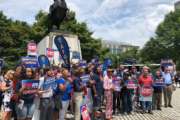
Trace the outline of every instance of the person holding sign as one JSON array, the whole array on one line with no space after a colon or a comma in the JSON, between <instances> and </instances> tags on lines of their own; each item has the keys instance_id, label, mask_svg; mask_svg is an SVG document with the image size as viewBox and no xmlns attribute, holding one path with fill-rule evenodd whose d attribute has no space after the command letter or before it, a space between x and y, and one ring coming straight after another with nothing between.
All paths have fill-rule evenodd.
<instances>
[{"instance_id":1,"label":"person holding sign","mask_svg":"<svg viewBox=\"0 0 180 120\"><path fill-rule=\"evenodd\" d=\"M140 100L142 103L143 112L141 113L146 113L144 112L148 111L148 113L153 114L152 109L152 102L153 88L152 89L153 83L153 79L151 75L149 73L149 67L145 66L144 65L142 73L139 78L140 92Z\"/></svg>"},{"instance_id":2,"label":"person holding sign","mask_svg":"<svg viewBox=\"0 0 180 120\"><path fill-rule=\"evenodd\" d=\"M106 119L108 120L112 120L113 106L113 92L114 88L113 81L113 69L109 68L107 70L107 74L104 78L104 85L103 85L105 90L105 94L106 104L106 110L105 115L106 113Z\"/></svg>"},{"instance_id":3,"label":"person holding sign","mask_svg":"<svg viewBox=\"0 0 180 120\"><path fill-rule=\"evenodd\" d=\"M154 99L154 108L157 108L157 110L161 110L162 99L162 95L163 89L165 85L164 80L160 71L159 69L157 72L156 70L156 74L154 80L154 85L153 83L154 89L154 95L153 93Z\"/></svg>"},{"instance_id":4,"label":"person holding sign","mask_svg":"<svg viewBox=\"0 0 180 120\"><path fill-rule=\"evenodd\" d=\"M53 70L49 68L47 68L45 69L45 73L44 77L41 77L40 80L39 88L40 88L39 94L40 96L40 120L52 120L53 116L54 103L53 96L53 90L55 90L57 86L56 87L56 82L55 78L53 74Z\"/></svg>"},{"instance_id":5,"label":"person holding sign","mask_svg":"<svg viewBox=\"0 0 180 120\"><path fill-rule=\"evenodd\" d=\"M61 96L62 104L62 108L60 109L59 116L59 120L65 120L65 116L70 102L72 90L72 85L71 83L72 81L68 79L68 78L70 74L68 70L64 68L62 70L62 77L58 80L57 81L58 86L60 94L63 96ZM59 102L61 102L60 100Z\"/></svg>"},{"instance_id":6,"label":"person holding sign","mask_svg":"<svg viewBox=\"0 0 180 120\"><path fill-rule=\"evenodd\" d=\"M74 116L75 120L80 120L81 118L80 108L83 102L83 92L85 88L85 85L84 87L81 77L80 79L81 75L82 77L81 68L77 68L74 72L74 78L73 82L74 90L74 95L75 109L75 114Z\"/></svg>"},{"instance_id":7,"label":"person holding sign","mask_svg":"<svg viewBox=\"0 0 180 120\"><path fill-rule=\"evenodd\" d=\"M26 68L25 72L25 76L23 76L23 80L19 80L16 86L16 91L19 95L19 100L16 107L16 111L18 120L31 120L33 116L35 109L35 107L34 100L37 93L39 81L35 80L34 81L35 75L35 74L32 68Z\"/></svg>"}]
</instances>

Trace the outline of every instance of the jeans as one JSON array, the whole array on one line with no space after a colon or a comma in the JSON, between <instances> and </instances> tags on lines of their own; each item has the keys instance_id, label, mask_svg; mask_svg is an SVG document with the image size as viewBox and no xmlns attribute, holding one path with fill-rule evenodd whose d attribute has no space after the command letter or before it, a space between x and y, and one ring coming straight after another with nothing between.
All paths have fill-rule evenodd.
<instances>
[{"instance_id":1,"label":"jeans","mask_svg":"<svg viewBox=\"0 0 180 120\"><path fill-rule=\"evenodd\" d=\"M162 92L154 92L153 97L154 97L153 100L153 108L156 109L160 109L161 108L162 100Z\"/></svg>"},{"instance_id":2,"label":"jeans","mask_svg":"<svg viewBox=\"0 0 180 120\"><path fill-rule=\"evenodd\" d=\"M143 110L145 111L148 110L152 110L152 102L150 101L142 101Z\"/></svg>"},{"instance_id":3,"label":"jeans","mask_svg":"<svg viewBox=\"0 0 180 120\"><path fill-rule=\"evenodd\" d=\"M114 91L113 94L113 112L117 112L116 111L117 108L120 112L120 91Z\"/></svg>"},{"instance_id":4,"label":"jeans","mask_svg":"<svg viewBox=\"0 0 180 120\"><path fill-rule=\"evenodd\" d=\"M32 118L35 110L35 106L34 102L32 103L24 103L23 107L21 109L17 104L16 107L17 118L20 119Z\"/></svg>"},{"instance_id":5,"label":"jeans","mask_svg":"<svg viewBox=\"0 0 180 120\"><path fill-rule=\"evenodd\" d=\"M65 120L65 117L69 104L70 101L68 100L64 101L62 101L62 109L60 109L59 114L59 120Z\"/></svg>"},{"instance_id":6,"label":"jeans","mask_svg":"<svg viewBox=\"0 0 180 120\"><path fill-rule=\"evenodd\" d=\"M122 96L122 99L123 111L124 112L130 113L132 110L132 95L128 89L126 92L125 90Z\"/></svg>"},{"instance_id":7,"label":"jeans","mask_svg":"<svg viewBox=\"0 0 180 120\"><path fill-rule=\"evenodd\" d=\"M40 101L40 120L52 120L53 117L54 103L53 99L49 98L51 99L42 98Z\"/></svg>"}]
</instances>

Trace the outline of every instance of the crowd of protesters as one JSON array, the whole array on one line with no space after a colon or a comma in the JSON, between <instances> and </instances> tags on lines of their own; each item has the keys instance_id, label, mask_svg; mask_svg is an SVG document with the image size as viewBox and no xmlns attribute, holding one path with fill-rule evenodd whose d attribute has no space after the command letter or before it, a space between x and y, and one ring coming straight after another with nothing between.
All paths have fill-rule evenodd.
<instances>
[{"instance_id":1,"label":"crowd of protesters","mask_svg":"<svg viewBox=\"0 0 180 120\"><path fill-rule=\"evenodd\" d=\"M134 112L140 112L140 114L153 114L153 110L161 110L162 104L162 98L164 95L164 107L173 107L171 103L174 88L173 84L176 79L179 81L179 76L174 76L170 71L168 67L165 67L164 71L160 70L161 69L157 70L155 75L152 74L150 68L145 65L141 70L137 70L136 66L132 66L131 68L127 68L121 65L116 68L112 68L110 65L107 69L103 70L103 66L98 64L89 63L87 66L81 66L77 64L71 66L71 70L61 67L51 67L43 69L38 69L26 68L22 66L17 66L15 70L9 70L1 74L0 79L0 98L1 104L2 120L10 120L12 117L15 120L65 120L67 113L74 115L74 120L81 120L82 118L80 107L86 103L88 112L92 120L103 120L103 112L106 120L113 120L113 115L130 114ZM36 92L32 94L27 94L24 92L27 88L23 87L21 81L25 79L39 81L39 86ZM54 80L56 84L47 88L43 86ZM105 109L102 107L105 106Z\"/></svg>"}]
</instances>

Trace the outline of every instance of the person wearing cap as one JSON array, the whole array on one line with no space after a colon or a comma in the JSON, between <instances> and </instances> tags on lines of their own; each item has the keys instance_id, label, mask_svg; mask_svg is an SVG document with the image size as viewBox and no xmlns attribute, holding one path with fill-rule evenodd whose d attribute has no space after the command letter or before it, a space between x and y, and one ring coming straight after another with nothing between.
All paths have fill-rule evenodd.
<instances>
[{"instance_id":1,"label":"person wearing cap","mask_svg":"<svg viewBox=\"0 0 180 120\"><path fill-rule=\"evenodd\" d=\"M142 73L139 78L140 92L140 100L142 104L142 109L143 109L142 113L146 113L144 112L148 111L148 113L153 114L152 109L152 101L153 89L152 85L153 87L153 79L149 72L149 67L145 66L144 65L142 72Z\"/></svg>"},{"instance_id":2,"label":"person wearing cap","mask_svg":"<svg viewBox=\"0 0 180 120\"><path fill-rule=\"evenodd\" d=\"M105 75L104 79L104 83L103 85L105 92L106 105L105 112L106 120L112 120L113 106L113 92L114 88L113 81L113 69L110 68L110 66L107 70L107 75Z\"/></svg>"}]
</instances>

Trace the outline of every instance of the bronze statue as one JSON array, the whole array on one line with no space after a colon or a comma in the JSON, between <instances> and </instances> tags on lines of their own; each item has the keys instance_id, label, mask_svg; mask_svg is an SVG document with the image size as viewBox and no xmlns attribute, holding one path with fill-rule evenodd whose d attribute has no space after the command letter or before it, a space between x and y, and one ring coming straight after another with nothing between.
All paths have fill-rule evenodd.
<instances>
[{"instance_id":1,"label":"bronze statue","mask_svg":"<svg viewBox=\"0 0 180 120\"><path fill-rule=\"evenodd\" d=\"M50 10L49 15L49 23L50 21L49 27L49 31L52 30L58 30L60 26L60 25L66 16L68 8L67 7L65 0L54 0L54 2L50 7L49 12Z\"/></svg>"}]
</instances>

